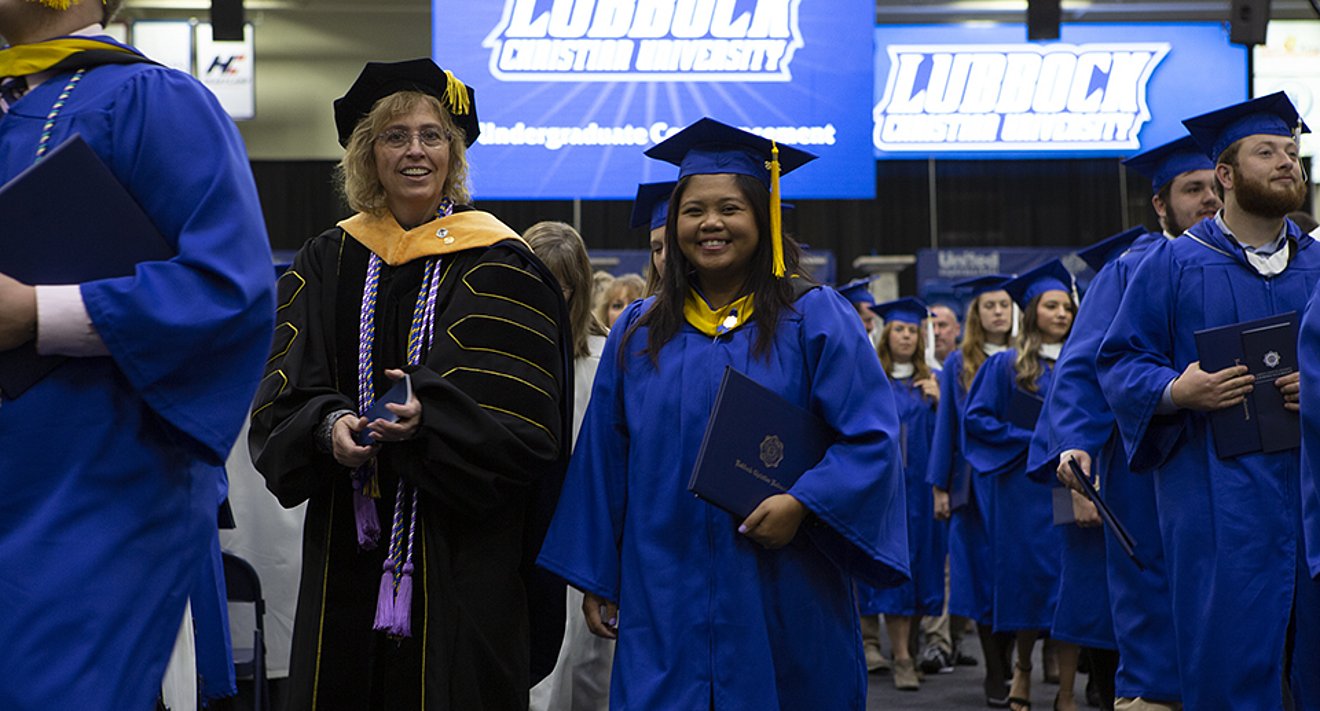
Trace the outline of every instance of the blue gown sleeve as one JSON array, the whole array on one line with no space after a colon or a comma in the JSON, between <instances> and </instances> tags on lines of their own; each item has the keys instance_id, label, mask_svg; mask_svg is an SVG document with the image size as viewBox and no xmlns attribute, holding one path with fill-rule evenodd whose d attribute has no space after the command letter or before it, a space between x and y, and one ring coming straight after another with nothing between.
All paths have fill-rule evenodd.
<instances>
[{"instance_id":1,"label":"blue gown sleeve","mask_svg":"<svg viewBox=\"0 0 1320 711\"><path fill-rule=\"evenodd\" d=\"M811 385L809 409L828 423L839 435L818 465L804 473L788 492L804 504L829 531L808 525L807 530L824 553L855 577L878 586L890 586L909 579L906 498L898 441L899 425L895 401L882 367L863 332L855 326L857 316L852 306L832 289L815 289L799 299L798 308L803 314L803 352Z\"/></svg>"},{"instance_id":2,"label":"blue gown sleeve","mask_svg":"<svg viewBox=\"0 0 1320 711\"><path fill-rule=\"evenodd\" d=\"M1099 381L1118 424L1131 470L1137 472L1157 467L1169 457L1182 437L1187 421L1187 413L1182 411L1167 415L1155 414L1165 388L1180 373L1172 364L1174 307L1180 277L1177 263L1168 243L1156 243L1134 272L1110 326L1102 341L1097 358Z\"/></svg>"},{"instance_id":3,"label":"blue gown sleeve","mask_svg":"<svg viewBox=\"0 0 1320 711\"><path fill-rule=\"evenodd\" d=\"M1308 569L1312 577L1320 578L1320 384L1315 366L1308 369L1307 365L1320 363L1320 287L1309 300L1302 321L1299 336L1299 363L1303 364L1301 374L1301 481L1300 490L1302 499L1303 529Z\"/></svg>"},{"instance_id":4,"label":"blue gown sleeve","mask_svg":"<svg viewBox=\"0 0 1320 711\"><path fill-rule=\"evenodd\" d=\"M140 264L133 276L82 283L81 292L91 320L115 362L144 400L163 420L196 442L215 464L224 463L255 392L271 339L274 317L274 272L262 213L241 137L212 95L192 78L180 72L154 67L136 74L120 88L114 110L106 115L114 125L115 144L106 159L113 171L178 252L171 260Z\"/></svg>"},{"instance_id":5,"label":"blue gown sleeve","mask_svg":"<svg viewBox=\"0 0 1320 711\"><path fill-rule=\"evenodd\" d=\"M1063 450L1078 449L1086 451L1094 461L1112 433L1114 420L1100 387L1096 366L1096 356L1106 329L1113 319L1122 296L1122 286L1115 262L1105 266L1091 283L1055 369L1029 452L1027 473L1034 481L1052 482L1058 459Z\"/></svg>"},{"instance_id":6,"label":"blue gown sleeve","mask_svg":"<svg viewBox=\"0 0 1320 711\"><path fill-rule=\"evenodd\" d=\"M1015 383L1014 361L1016 357L1016 350L1007 350L990 357L977 373L968 394L963 423L964 430L965 456L974 471L984 475L995 475L1009 472L1022 463L1031 440L1032 432L1013 425L1008 419L1007 410Z\"/></svg>"},{"instance_id":7,"label":"blue gown sleeve","mask_svg":"<svg viewBox=\"0 0 1320 711\"><path fill-rule=\"evenodd\" d=\"M604 346L586 410L556 511L537 559L537 565L558 575L575 587L612 601L619 601L620 579L620 546L628 500L626 481L628 469L629 434L623 400L622 371L619 364L620 340L651 300L632 303L619 317Z\"/></svg>"},{"instance_id":8,"label":"blue gown sleeve","mask_svg":"<svg viewBox=\"0 0 1320 711\"><path fill-rule=\"evenodd\" d=\"M945 360L942 371L938 376L940 388L940 399L935 414L930 456L926 476L926 483L946 491L950 489L958 452L960 413L960 399L958 395L961 377L962 353L955 349Z\"/></svg>"}]
</instances>

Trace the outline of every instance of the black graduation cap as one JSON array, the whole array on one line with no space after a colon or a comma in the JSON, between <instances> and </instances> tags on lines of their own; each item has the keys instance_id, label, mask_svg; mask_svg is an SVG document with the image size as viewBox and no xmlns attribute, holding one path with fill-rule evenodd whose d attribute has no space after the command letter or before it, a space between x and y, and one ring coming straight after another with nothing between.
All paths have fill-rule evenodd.
<instances>
[{"instance_id":1,"label":"black graduation cap","mask_svg":"<svg viewBox=\"0 0 1320 711\"><path fill-rule=\"evenodd\" d=\"M1184 120L1183 124L1210 158L1215 160L1234 142L1248 136L1262 134L1296 138L1300 134L1310 132L1295 107L1284 92L1281 91Z\"/></svg>"},{"instance_id":2,"label":"black graduation cap","mask_svg":"<svg viewBox=\"0 0 1320 711\"><path fill-rule=\"evenodd\" d=\"M676 185L676 180L663 182L639 184L634 202L630 220L630 227L640 227L649 225L648 229L652 230L663 226L667 223L668 205L669 199Z\"/></svg>"},{"instance_id":3,"label":"black graduation cap","mask_svg":"<svg viewBox=\"0 0 1320 711\"><path fill-rule=\"evenodd\" d=\"M1132 156L1123 161L1123 165L1150 179L1153 186L1153 192L1157 193L1177 176L1190 171L1214 168L1214 163L1195 140L1189 135Z\"/></svg>"},{"instance_id":4,"label":"black graduation cap","mask_svg":"<svg viewBox=\"0 0 1320 711\"><path fill-rule=\"evenodd\" d=\"M429 57L392 63L368 62L344 97L334 100L335 121L340 145L346 147L358 122L367 115L378 100L401 91L417 91L436 97L446 107L457 126L464 131L465 145L470 147L476 140L480 132L475 105L475 92L449 72L440 68Z\"/></svg>"},{"instance_id":5,"label":"black graduation cap","mask_svg":"<svg viewBox=\"0 0 1320 711\"><path fill-rule=\"evenodd\" d=\"M1102 267L1113 259L1119 256L1139 237L1147 233L1145 226L1137 226L1104 239L1078 251L1077 255L1094 271L1099 272Z\"/></svg>"}]
</instances>

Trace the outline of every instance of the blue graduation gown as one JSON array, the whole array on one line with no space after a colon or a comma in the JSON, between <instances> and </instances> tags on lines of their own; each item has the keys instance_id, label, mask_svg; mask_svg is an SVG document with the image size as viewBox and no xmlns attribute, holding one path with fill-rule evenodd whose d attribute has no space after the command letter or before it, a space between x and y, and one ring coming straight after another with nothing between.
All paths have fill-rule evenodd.
<instances>
[{"instance_id":1,"label":"blue graduation gown","mask_svg":"<svg viewBox=\"0 0 1320 711\"><path fill-rule=\"evenodd\" d=\"M991 478L993 488L991 541L993 553L994 629L998 632L1025 630L1049 631L1055 612L1062 546L1061 535L1053 525L1050 489L1030 480L1026 474L1027 452L1033 431L1020 428L1008 420L1008 405L1016 385L1015 350L1008 350L991 356L978 372L969 391L964 423L966 457L974 471ZM1039 392L1047 392L1053 373L1052 363L1047 362L1038 381Z\"/></svg>"},{"instance_id":2,"label":"blue graduation gown","mask_svg":"<svg viewBox=\"0 0 1320 711\"><path fill-rule=\"evenodd\" d=\"M140 264L134 276L83 283L80 290L91 320L111 355L70 360L19 397L0 406L0 476L7 488L0 500L0 586L5 600L0 618L0 666L14 683L0 685L0 708L150 709L181 621L186 597L208 560L206 546L216 527L216 498L226 459L255 391L271 339L274 304L270 251L256 192L240 136L211 94L187 74L155 65L102 65L87 72L53 122L52 146L78 132L102 158L179 253L173 260ZM19 100L0 122L0 183L31 165L47 116L71 75L50 78Z\"/></svg>"},{"instance_id":3,"label":"blue graduation gown","mask_svg":"<svg viewBox=\"0 0 1320 711\"><path fill-rule=\"evenodd\" d=\"M949 614L972 618L976 624L990 626L994 620L994 572L991 568L990 531L990 482L975 475L962 452L962 416L969 396L962 384L962 350L957 350L944 359L944 370L940 374L940 407L936 410L935 429L931 444L931 457L925 478L928 484L951 492L961 484L969 489L968 502L954 510L949 520Z\"/></svg>"},{"instance_id":4,"label":"blue graduation gown","mask_svg":"<svg viewBox=\"0 0 1320 711\"><path fill-rule=\"evenodd\" d=\"M619 635L610 690L612 708L746 709L865 708L866 676L851 574L878 584L900 584L908 575L905 504L897 443L898 421L888 383L850 304L830 289L808 290L780 321L768 360L751 354L758 330L753 322L713 339L685 323L653 363L641 350L649 331L637 328L620 363L620 339L653 298L631 305L609 336L559 505L537 562L580 588L619 603ZM769 552L736 531L738 520L687 493L686 487L726 364L736 368L782 396L822 417L840 436L819 465L804 474L789 491L811 511L815 520L785 548ZM851 570L841 569L817 544L834 535L853 553Z\"/></svg>"},{"instance_id":5,"label":"blue graduation gown","mask_svg":"<svg viewBox=\"0 0 1320 711\"><path fill-rule=\"evenodd\" d=\"M926 483L950 491L961 485L970 489L967 503L953 511L949 524L948 542L949 574L949 614L972 618L979 625L991 626L993 621L993 598L989 515L991 505L989 481L974 475L964 457L960 443L962 438L961 425L967 392L961 384L963 361L961 350L955 350L946 357L940 377L941 399L937 409Z\"/></svg>"},{"instance_id":6,"label":"blue graduation gown","mask_svg":"<svg viewBox=\"0 0 1320 711\"><path fill-rule=\"evenodd\" d=\"M1312 595L1314 582L1298 580L1303 559L1300 540L1299 457L1297 451L1249 454L1223 461L1217 457L1205 414L1182 410L1167 416L1154 414L1166 385L1197 357L1194 331L1303 309L1320 274L1320 250L1289 221L1286 225L1297 252L1284 273L1265 279L1246 263L1240 247L1211 220L1204 220L1179 239L1154 245L1132 275L1131 284L1102 343L1097 362L1102 386L1115 415L1133 472L1154 471L1158 513L1169 577L1184 704L1195 709L1280 708L1285 640L1295 594L1300 601ZM1315 659L1299 653L1293 669L1320 680ZM1320 629L1298 627L1297 638L1320 636ZM1300 696L1304 708L1320 705L1320 698Z\"/></svg>"},{"instance_id":7,"label":"blue graduation gown","mask_svg":"<svg viewBox=\"0 0 1320 711\"><path fill-rule=\"evenodd\" d=\"M1137 554L1147 570L1138 569L1106 528L1103 533L1106 564L1100 579L1083 583L1092 587L1060 592L1060 609L1097 605L1101 594L1108 594L1112 642L1119 649L1119 666L1115 679L1117 696L1172 701L1180 699L1177 661L1170 602L1151 477L1135 475L1128 469L1113 415L1101 391L1095 360L1105 330L1114 317L1132 271L1152 245L1165 239L1159 232L1140 236L1123 255L1106 265L1090 284L1070 336L1056 368L1056 376L1042 412L1042 425L1034 434L1030 458L1033 471L1053 478L1058 456L1067 449L1083 449L1092 455L1092 473L1098 475L1106 501L1136 541ZM1071 634L1065 621L1062 637L1081 642L1081 634ZM1065 587L1070 576L1065 562ZM1095 615L1095 630L1103 632Z\"/></svg>"},{"instance_id":8,"label":"blue graduation gown","mask_svg":"<svg viewBox=\"0 0 1320 711\"><path fill-rule=\"evenodd\" d=\"M936 415L933 403L925 398L910 378L890 380L901 427L904 476L907 512L908 551L912 577L910 581L895 587L877 588L859 585L860 609L863 615L884 614L906 616L939 616L943 612L945 561L948 550L948 525L933 517L933 494L925 479Z\"/></svg>"},{"instance_id":9,"label":"blue graduation gown","mask_svg":"<svg viewBox=\"0 0 1320 711\"><path fill-rule=\"evenodd\" d=\"M1307 563L1306 572L1314 579L1320 580L1320 458L1320 393L1316 388L1317 376L1303 364L1301 399L1301 421L1302 431L1300 489L1302 499L1303 533ZM1317 305L1320 288L1316 289L1308 303L1299 334L1299 363L1306 364L1320 363L1320 309ZM1316 586L1298 583L1298 600L1295 607L1299 629L1320 630L1320 597L1316 593ZM1313 633L1309 637L1296 639L1298 657L1304 659L1320 657L1320 634ZM1306 693L1307 700L1320 698L1320 690L1308 687ZM1320 683L1318 679L1301 679L1300 683Z\"/></svg>"}]
</instances>

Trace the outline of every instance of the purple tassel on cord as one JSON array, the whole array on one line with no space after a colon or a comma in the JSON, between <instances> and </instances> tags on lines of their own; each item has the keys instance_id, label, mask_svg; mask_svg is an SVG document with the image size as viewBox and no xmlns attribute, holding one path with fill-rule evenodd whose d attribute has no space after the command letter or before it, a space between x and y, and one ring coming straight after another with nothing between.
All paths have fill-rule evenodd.
<instances>
[{"instance_id":1,"label":"purple tassel on cord","mask_svg":"<svg viewBox=\"0 0 1320 711\"><path fill-rule=\"evenodd\" d=\"M373 629L379 631L392 632L391 626L393 621L395 603L394 598L394 560L387 558L384 562L382 575L379 588L377 605Z\"/></svg>"},{"instance_id":2,"label":"purple tassel on cord","mask_svg":"<svg viewBox=\"0 0 1320 711\"><path fill-rule=\"evenodd\" d=\"M353 496L358 545L360 550L372 550L377 546L380 534L380 527L374 499L364 493L361 488L355 488Z\"/></svg>"},{"instance_id":3,"label":"purple tassel on cord","mask_svg":"<svg viewBox=\"0 0 1320 711\"><path fill-rule=\"evenodd\" d=\"M412 578L413 564L409 562L404 565L395 595L389 632L395 637L411 637L410 619L413 582Z\"/></svg>"}]
</instances>

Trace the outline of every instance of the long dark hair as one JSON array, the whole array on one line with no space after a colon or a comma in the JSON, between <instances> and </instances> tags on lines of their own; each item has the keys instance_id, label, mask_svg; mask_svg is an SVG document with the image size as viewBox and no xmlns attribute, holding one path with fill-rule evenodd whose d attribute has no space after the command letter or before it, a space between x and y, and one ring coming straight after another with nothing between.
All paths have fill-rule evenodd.
<instances>
[{"instance_id":1,"label":"long dark hair","mask_svg":"<svg viewBox=\"0 0 1320 711\"><path fill-rule=\"evenodd\" d=\"M769 224L770 192L758 179L735 173L735 183L749 205L755 220L759 238L756 250L752 256L747 281L741 293L753 293L753 321L758 325L758 335L752 350L756 356L766 357L770 354L779 320L784 311L792 309L796 292L790 279L774 277ZM644 351L656 363L659 352L678 332L684 320L683 305L695 277L694 270L677 245L677 229L680 205L691 178L687 176L679 181L670 199L665 234L666 255L664 272L653 305L633 323L625 333L620 349L620 359L626 352L626 345L635 331L645 324L648 328L648 342ZM784 234L783 249L786 274L809 280L801 266L801 252L797 242Z\"/></svg>"}]
</instances>

